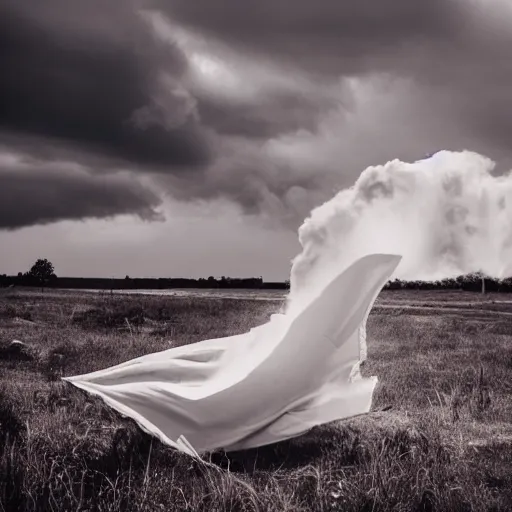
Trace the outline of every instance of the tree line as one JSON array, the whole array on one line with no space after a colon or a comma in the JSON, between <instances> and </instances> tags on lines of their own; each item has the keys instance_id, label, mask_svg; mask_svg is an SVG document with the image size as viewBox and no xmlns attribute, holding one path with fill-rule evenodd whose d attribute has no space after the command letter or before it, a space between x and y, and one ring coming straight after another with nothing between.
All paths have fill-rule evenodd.
<instances>
[{"instance_id":1,"label":"tree line","mask_svg":"<svg viewBox=\"0 0 512 512\"><path fill-rule=\"evenodd\" d=\"M289 281L281 282L264 282L262 277L242 278L232 278L224 276L218 278L212 277L195 279L189 278L132 278L128 275L123 279L57 277L52 263L46 259L38 259L28 272L19 272L17 276L10 276L0 274L0 287L20 286L51 288L90 289L121 290L130 289L168 289L177 288L274 289L289 289L290 285ZM497 292L512 292L512 278L500 280L487 277L480 273L475 273L437 281L407 281L396 279L388 282L384 288L390 290L410 289L425 290L455 290Z\"/></svg>"},{"instance_id":2,"label":"tree line","mask_svg":"<svg viewBox=\"0 0 512 512\"><path fill-rule=\"evenodd\" d=\"M512 278L501 279L503 280L488 277L480 273L471 273L473 274L462 275L457 277L435 281L405 281L397 279L390 281L386 284L385 289L393 290L404 289L431 290L459 290L479 292L483 291L488 292L512 292Z\"/></svg>"},{"instance_id":3,"label":"tree line","mask_svg":"<svg viewBox=\"0 0 512 512\"><path fill-rule=\"evenodd\" d=\"M195 279L191 278L132 278L127 275L124 279L106 278L91 278L57 277L55 273L53 264L46 259L39 259L28 272L20 273L16 276L0 275L0 287L21 286L48 288L91 289L118 290L191 288L262 289L289 289L289 282L264 282L262 277L240 278L234 278L223 276L219 278L212 277Z\"/></svg>"}]
</instances>

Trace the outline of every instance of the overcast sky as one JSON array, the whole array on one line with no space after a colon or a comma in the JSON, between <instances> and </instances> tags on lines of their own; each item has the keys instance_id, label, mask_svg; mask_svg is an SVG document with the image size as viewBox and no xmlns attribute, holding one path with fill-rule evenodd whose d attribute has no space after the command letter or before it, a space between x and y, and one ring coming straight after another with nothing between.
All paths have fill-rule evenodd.
<instances>
[{"instance_id":1,"label":"overcast sky","mask_svg":"<svg viewBox=\"0 0 512 512\"><path fill-rule=\"evenodd\" d=\"M60 276L261 276L269 280L288 278L291 258L300 250L295 232L310 210L354 182L365 167L395 158L414 160L441 149L471 149L496 160L498 174L512 168L512 1L503 0L47 0L43 2L0 0L0 273L25 272L38 257L50 258Z\"/></svg>"}]
</instances>

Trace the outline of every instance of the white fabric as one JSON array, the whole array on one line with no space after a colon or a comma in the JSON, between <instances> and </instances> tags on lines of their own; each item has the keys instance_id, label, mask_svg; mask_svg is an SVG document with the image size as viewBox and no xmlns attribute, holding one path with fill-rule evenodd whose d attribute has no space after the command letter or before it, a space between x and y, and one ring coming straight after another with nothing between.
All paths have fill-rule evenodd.
<instances>
[{"instance_id":1,"label":"white fabric","mask_svg":"<svg viewBox=\"0 0 512 512\"><path fill-rule=\"evenodd\" d=\"M82 389L99 396L109 405L124 415L133 419L145 430L167 444L190 454L218 449L235 450L261 446L299 435L320 424L368 412L377 378L355 378L361 354L364 358L367 350L360 345L360 334L365 333L365 322L374 301L400 261L400 256L376 254L358 260L335 279L299 314L273 315L269 322L242 335L208 340L144 356L104 370L64 379Z\"/></svg>"}]
</instances>

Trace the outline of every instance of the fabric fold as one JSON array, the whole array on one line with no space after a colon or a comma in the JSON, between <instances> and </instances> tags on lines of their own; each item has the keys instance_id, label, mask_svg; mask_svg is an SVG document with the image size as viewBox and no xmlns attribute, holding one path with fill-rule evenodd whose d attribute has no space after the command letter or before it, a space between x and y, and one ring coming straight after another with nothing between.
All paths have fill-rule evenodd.
<instances>
[{"instance_id":1,"label":"fabric fold","mask_svg":"<svg viewBox=\"0 0 512 512\"><path fill-rule=\"evenodd\" d=\"M362 378L357 371L362 355L366 354L365 325L370 310L377 296L394 271L401 258L395 255L373 254L359 259L339 275L301 311L295 314L273 315L268 323L236 336L207 340L140 357L110 368L64 379L79 388L100 397L110 406L125 416L132 418L146 431L172 447L190 454L223 449L227 451L257 447L297 436L320 424L369 412L377 378Z\"/></svg>"}]
</instances>

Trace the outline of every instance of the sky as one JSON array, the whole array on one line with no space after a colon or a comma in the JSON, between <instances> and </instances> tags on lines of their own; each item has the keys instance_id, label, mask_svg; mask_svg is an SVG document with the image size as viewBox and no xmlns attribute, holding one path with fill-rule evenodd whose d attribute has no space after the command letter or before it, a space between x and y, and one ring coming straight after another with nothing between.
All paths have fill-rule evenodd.
<instances>
[{"instance_id":1,"label":"sky","mask_svg":"<svg viewBox=\"0 0 512 512\"><path fill-rule=\"evenodd\" d=\"M472 150L497 161L496 175L512 169L512 58L512 4L507 0L263 0L256 2L233 0L52 0L41 2L0 1L0 273L14 274L28 269L37 258L50 258L59 276L143 277L260 276L267 280L287 280L292 258L301 250L296 231L312 209L353 184L364 169L396 158L412 162L440 150Z\"/></svg>"}]
</instances>

